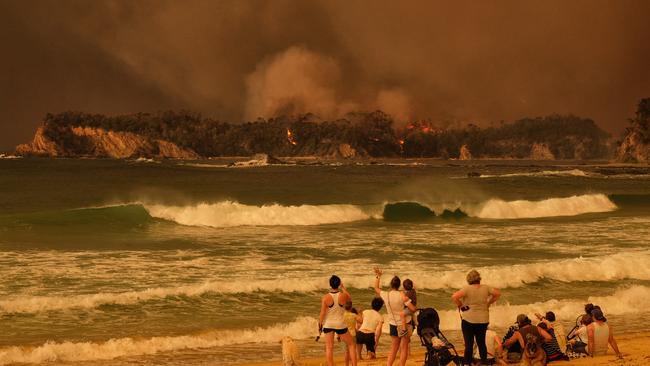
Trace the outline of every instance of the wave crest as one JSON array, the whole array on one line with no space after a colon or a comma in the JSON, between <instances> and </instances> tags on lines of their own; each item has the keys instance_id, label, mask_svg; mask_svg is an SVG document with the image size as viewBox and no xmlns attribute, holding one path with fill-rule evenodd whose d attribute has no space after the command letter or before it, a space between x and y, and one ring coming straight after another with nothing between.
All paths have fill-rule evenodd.
<instances>
[{"instance_id":1,"label":"wave crest","mask_svg":"<svg viewBox=\"0 0 650 366\"><path fill-rule=\"evenodd\" d=\"M36 347L20 347L16 346L0 348L0 366L15 363L39 363L57 361L76 361L109 360L120 357L131 356L150 355L166 352L188 349L201 349L248 343L269 343L276 342L284 335L290 335L295 338L307 338L312 335L317 326L316 318L306 317L300 317L292 322L284 324L280 323L265 328L259 327L240 330L216 330L193 335L171 336L164 336L140 339L130 337L113 339L101 343L91 342L48 342Z\"/></svg>"},{"instance_id":2,"label":"wave crest","mask_svg":"<svg viewBox=\"0 0 650 366\"><path fill-rule=\"evenodd\" d=\"M475 217L489 219L511 219L574 216L589 213L594 213L609 212L618 208L605 194L588 194L563 198L552 198L539 201L518 200L514 201L506 201L498 199L493 199L489 200L483 204L474 212L470 211L470 215Z\"/></svg>"},{"instance_id":3,"label":"wave crest","mask_svg":"<svg viewBox=\"0 0 650 366\"><path fill-rule=\"evenodd\" d=\"M239 280L214 280L196 284L174 287L158 288L118 293L102 293L68 296L20 296L0 300L0 309L8 313L33 313L45 311L55 311L76 308L94 308L106 304L127 305L174 296L200 296L207 293L298 292L303 293L317 291L322 288L324 279L320 277L302 277L291 278L284 277L251 281L247 279ZM650 251L620 253L604 257L580 258L532 263L521 265L496 266L477 268L487 283L500 288L512 288L521 287L545 279L567 282L592 281L615 281L625 279L650 280ZM418 288L435 290L460 288L464 286L466 269L433 272L424 265L416 266L399 263L393 263L399 268L413 268L422 267L421 271L403 274L412 279ZM348 287L363 289L371 287L374 282L374 276L367 274L361 274L353 270L341 272L348 274L343 278Z\"/></svg>"},{"instance_id":4,"label":"wave crest","mask_svg":"<svg viewBox=\"0 0 650 366\"><path fill-rule=\"evenodd\" d=\"M358 206L341 204L327 205L314 205L284 206L277 204L258 206L246 205L236 202L224 201L216 203L204 203L188 206L143 205L149 214L154 217L176 222L183 225L219 227L229 227L246 225L255 226L300 225L317 225L352 222L370 219L370 215L366 213Z\"/></svg>"}]
</instances>

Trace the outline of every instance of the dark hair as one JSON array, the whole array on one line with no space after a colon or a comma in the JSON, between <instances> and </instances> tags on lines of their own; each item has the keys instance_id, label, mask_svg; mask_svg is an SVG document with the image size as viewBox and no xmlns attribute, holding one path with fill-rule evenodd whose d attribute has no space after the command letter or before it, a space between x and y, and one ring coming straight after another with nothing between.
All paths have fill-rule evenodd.
<instances>
[{"instance_id":1,"label":"dark hair","mask_svg":"<svg viewBox=\"0 0 650 366\"><path fill-rule=\"evenodd\" d=\"M350 312L354 314L358 314L358 313L357 309L353 307L350 311Z\"/></svg>"},{"instance_id":2,"label":"dark hair","mask_svg":"<svg viewBox=\"0 0 650 366\"><path fill-rule=\"evenodd\" d=\"M346 300L345 307L344 305L345 310L349 311L355 308L352 307L352 302L353 301L349 300L347 302Z\"/></svg>"},{"instance_id":3,"label":"dark hair","mask_svg":"<svg viewBox=\"0 0 650 366\"><path fill-rule=\"evenodd\" d=\"M589 304L585 304L584 308L585 314L590 315L591 315L591 311L594 309L594 305L591 303L587 303Z\"/></svg>"},{"instance_id":4,"label":"dark hair","mask_svg":"<svg viewBox=\"0 0 650 366\"><path fill-rule=\"evenodd\" d=\"M412 280L408 279L405 279L403 282L403 286L406 291L409 291L413 289L413 284Z\"/></svg>"},{"instance_id":5,"label":"dark hair","mask_svg":"<svg viewBox=\"0 0 650 366\"><path fill-rule=\"evenodd\" d=\"M341 279L337 276L336 275L332 275L329 281L330 287L333 289L338 289L341 283Z\"/></svg>"},{"instance_id":6,"label":"dark hair","mask_svg":"<svg viewBox=\"0 0 650 366\"><path fill-rule=\"evenodd\" d=\"M542 329L547 330L548 328L547 324L543 322L542 322L537 325L537 326Z\"/></svg>"},{"instance_id":7,"label":"dark hair","mask_svg":"<svg viewBox=\"0 0 650 366\"><path fill-rule=\"evenodd\" d=\"M548 321L553 322L556 320L556 317L554 313L555 312L549 311L545 314L545 317Z\"/></svg>"},{"instance_id":8,"label":"dark hair","mask_svg":"<svg viewBox=\"0 0 650 366\"><path fill-rule=\"evenodd\" d=\"M403 282L403 286L405 290L404 294L409 298L414 306L417 305L417 297L415 289L414 289L412 280L406 278Z\"/></svg>"},{"instance_id":9,"label":"dark hair","mask_svg":"<svg viewBox=\"0 0 650 366\"><path fill-rule=\"evenodd\" d=\"M380 297L375 297L371 302L371 306L373 310L378 311L382 308L384 304L384 300Z\"/></svg>"},{"instance_id":10,"label":"dark hair","mask_svg":"<svg viewBox=\"0 0 650 366\"><path fill-rule=\"evenodd\" d=\"M591 315L589 314L590 315L584 314L581 319L581 323L584 325L588 325L592 323L593 321L593 319Z\"/></svg>"},{"instance_id":11,"label":"dark hair","mask_svg":"<svg viewBox=\"0 0 650 366\"><path fill-rule=\"evenodd\" d=\"M401 286L401 281L399 277L397 276L395 276L391 279L390 284L391 288L395 290L399 290L400 284Z\"/></svg>"}]
</instances>

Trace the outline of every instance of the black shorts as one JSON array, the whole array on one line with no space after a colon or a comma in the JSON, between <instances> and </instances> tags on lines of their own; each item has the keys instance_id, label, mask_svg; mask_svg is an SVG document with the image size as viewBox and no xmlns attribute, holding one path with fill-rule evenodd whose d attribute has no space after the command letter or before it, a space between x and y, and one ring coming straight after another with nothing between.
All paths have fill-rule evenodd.
<instances>
[{"instance_id":1,"label":"black shorts","mask_svg":"<svg viewBox=\"0 0 650 366\"><path fill-rule=\"evenodd\" d=\"M356 335L356 343L360 345L366 345L367 351L374 353L375 353L375 334L373 333L366 333L359 331L358 331Z\"/></svg>"},{"instance_id":2,"label":"black shorts","mask_svg":"<svg viewBox=\"0 0 650 366\"><path fill-rule=\"evenodd\" d=\"M340 335L344 334L348 332L348 329L346 328L341 329L327 328L323 328L323 333L328 334L326 333L334 332L339 335Z\"/></svg>"},{"instance_id":3,"label":"black shorts","mask_svg":"<svg viewBox=\"0 0 650 366\"><path fill-rule=\"evenodd\" d=\"M389 332L390 336L398 337L398 327L394 325L390 325L389 328ZM408 334L407 336L411 334L414 328L414 322L412 321L408 323L407 324Z\"/></svg>"}]
</instances>

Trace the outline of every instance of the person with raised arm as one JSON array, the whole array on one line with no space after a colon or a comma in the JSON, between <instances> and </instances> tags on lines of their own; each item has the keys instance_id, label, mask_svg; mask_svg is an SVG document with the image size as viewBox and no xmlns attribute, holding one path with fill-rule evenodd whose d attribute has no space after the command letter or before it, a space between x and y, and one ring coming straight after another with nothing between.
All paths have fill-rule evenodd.
<instances>
[{"instance_id":1,"label":"person with raised arm","mask_svg":"<svg viewBox=\"0 0 650 366\"><path fill-rule=\"evenodd\" d=\"M397 354L398 350L400 351L400 357L399 366L405 366L409 353L410 338L412 334L413 328L412 315L406 315L407 327L403 329L399 321L401 312L405 306L409 308L413 315L417 309L410 300L400 289L401 281L398 276L394 276L390 283L390 289L386 291L381 290L380 284L382 273L381 269L375 267L375 281L374 288L377 295L381 297L386 305L388 316L391 341L391 346L387 361L387 366L392 366Z\"/></svg>"},{"instance_id":2,"label":"person with raised arm","mask_svg":"<svg viewBox=\"0 0 650 366\"><path fill-rule=\"evenodd\" d=\"M332 275L329 281L331 290L321 298L321 307L319 319L319 333L322 331L325 335L325 349L327 365L332 366L334 365L333 349L334 345L334 334L339 335L340 339L346 343L346 349L353 366L357 366L357 360L356 347L351 336L348 331L348 328L344 320L344 307L347 301L351 300L351 296L342 283L340 278L336 275Z\"/></svg>"}]
</instances>

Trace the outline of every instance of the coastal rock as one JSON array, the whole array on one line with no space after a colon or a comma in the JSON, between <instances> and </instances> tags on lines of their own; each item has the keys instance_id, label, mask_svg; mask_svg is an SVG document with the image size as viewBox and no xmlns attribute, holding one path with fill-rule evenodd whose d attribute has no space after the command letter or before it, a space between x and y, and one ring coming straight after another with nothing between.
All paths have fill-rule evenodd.
<instances>
[{"instance_id":1,"label":"coastal rock","mask_svg":"<svg viewBox=\"0 0 650 366\"><path fill-rule=\"evenodd\" d=\"M630 163L646 163L650 162L650 141L646 140L643 131L636 129L631 129L624 138L617 152L617 160L621 162Z\"/></svg>"},{"instance_id":2,"label":"coastal rock","mask_svg":"<svg viewBox=\"0 0 650 366\"><path fill-rule=\"evenodd\" d=\"M555 158L554 154L550 150L548 144L544 143L534 143L531 148L530 157L531 160L554 160Z\"/></svg>"},{"instance_id":3,"label":"coastal rock","mask_svg":"<svg viewBox=\"0 0 650 366\"><path fill-rule=\"evenodd\" d=\"M35 135L31 143L21 144L16 147L15 154L21 156L43 156L56 157L64 154L63 153L62 149L44 133L45 129L43 126L37 128Z\"/></svg>"},{"instance_id":4,"label":"coastal rock","mask_svg":"<svg viewBox=\"0 0 650 366\"><path fill-rule=\"evenodd\" d=\"M465 144L463 145L462 145L460 149L459 160L472 160L472 155L467 145Z\"/></svg>"},{"instance_id":5,"label":"coastal rock","mask_svg":"<svg viewBox=\"0 0 650 366\"><path fill-rule=\"evenodd\" d=\"M347 143L341 143L338 148L338 152L339 156L346 159L353 158L357 156L357 151Z\"/></svg>"},{"instance_id":6,"label":"coastal rock","mask_svg":"<svg viewBox=\"0 0 650 366\"><path fill-rule=\"evenodd\" d=\"M52 139L47 133L47 127L43 126L38 128L32 143L18 145L16 149L16 155L28 156L67 157L86 156L121 159L128 158L149 157L183 159L195 159L200 157L192 149L181 148L173 143L163 140L151 140L139 135L127 132L107 131L101 128L83 127L74 127L57 130L58 139Z\"/></svg>"}]
</instances>

